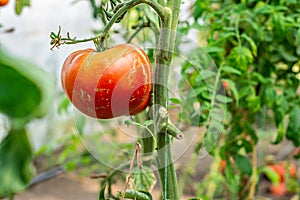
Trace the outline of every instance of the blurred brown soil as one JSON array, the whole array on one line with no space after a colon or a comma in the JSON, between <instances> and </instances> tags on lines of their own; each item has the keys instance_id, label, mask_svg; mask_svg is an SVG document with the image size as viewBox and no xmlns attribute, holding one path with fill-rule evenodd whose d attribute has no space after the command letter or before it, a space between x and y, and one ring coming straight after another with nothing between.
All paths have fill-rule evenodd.
<instances>
[{"instance_id":1,"label":"blurred brown soil","mask_svg":"<svg viewBox=\"0 0 300 200\"><path fill-rule=\"evenodd\" d=\"M100 187L99 180L95 179L91 179L87 176L83 177L73 172L69 172L67 173L63 173L53 178L34 185L25 191L20 193L16 196L15 200L90 200L97 200ZM270 154L274 156L276 159L293 160L293 159L290 153L293 148L288 140L279 145L270 145L270 142L265 141L258 144L259 151L258 155L260 162L258 162L259 166L263 164L263 157ZM178 168L179 176L186 170L189 165L190 155L192 154L193 150L192 146L194 145L192 140L196 140L200 139L191 138L187 135L184 140L180 141L175 140L174 154L177 158L174 165ZM211 158L208 154L208 156L203 156L203 158L199 159L195 167L195 172L193 176L185 185L186 186L185 191L186 196L181 198L183 200L187 200L189 195L191 198L197 190L195 187L195 182L200 183L203 178L210 170ZM299 198L294 194L276 197L271 195L268 190L271 183L264 178L260 182L258 188L258 194L256 197L257 200L299 200ZM160 199L160 191L156 187L152 193L154 200ZM200 137L205 130L199 129L196 130L192 129L186 131L192 133L197 132L196 137ZM113 187L113 191L121 191L124 185L120 184L115 184ZM130 139L121 134L121 141L128 140L129 142Z\"/></svg>"},{"instance_id":2,"label":"blurred brown soil","mask_svg":"<svg viewBox=\"0 0 300 200\"><path fill-rule=\"evenodd\" d=\"M96 200L98 195L99 187L98 181L87 178L80 177L73 173L64 173L56 177L32 186L32 187L16 196L15 200L79 200L83 199L90 200Z\"/></svg>"}]
</instances>

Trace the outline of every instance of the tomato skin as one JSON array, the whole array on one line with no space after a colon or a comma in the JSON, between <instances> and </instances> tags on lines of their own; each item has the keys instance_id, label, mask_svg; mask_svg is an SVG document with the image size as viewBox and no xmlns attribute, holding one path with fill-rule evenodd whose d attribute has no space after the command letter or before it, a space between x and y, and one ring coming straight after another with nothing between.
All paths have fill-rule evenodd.
<instances>
[{"instance_id":1,"label":"tomato skin","mask_svg":"<svg viewBox=\"0 0 300 200\"><path fill-rule=\"evenodd\" d=\"M277 185L271 185L270 190L271 194L273 194L275 196L282 196L286 195L288 191L287 190L286 186L284 182L281 182Z\"/></svg>"},{"instance_id":2,"label":"tomato skin","mask_svg":"<svg viewBox=\"0 0 300 200\"><path fill-rule=\"evenodd\" d=\"M0 0L0 6L5 6L9 1L10 0Z\"/></svg>"},{"instance_id":3,"label":"tomato skin","mask_svg":"<svg viewBox=\"0 0 300 200\"><path fill-rule=\"evenodd\" d=\"M152 86L152 67L146 53L140 48L131 44L120 44L102 52L97 52L92 49L79 50L72 53L67 57L62 67L61 78L63 88L68 97L76 108L85 114L91 117L105 119L112 118L128 114L133 115L138 113L145 109L148 104L150 98Z\"/></svg>"}]
</instances>

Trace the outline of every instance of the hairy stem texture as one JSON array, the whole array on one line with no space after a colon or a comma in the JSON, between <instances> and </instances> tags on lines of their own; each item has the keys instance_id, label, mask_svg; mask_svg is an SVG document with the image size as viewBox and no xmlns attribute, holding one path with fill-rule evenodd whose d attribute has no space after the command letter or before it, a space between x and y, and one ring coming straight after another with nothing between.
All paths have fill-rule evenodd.
<instances>
[{"instance_id":1,"label":"hairy stem texture","mask_svg":"<svg viewBox=\"0 0 300 200\"><path fill-rule=\"evenodd\" d=\"M178 20L179 7L181 2L177 0L168 0L167 4L165 15L161 20L161 26L159 42L157 47L156 54L155 78L154 83L154 100L153 105L159 105L157 109L163 108L167 111L169 95L168 97L168 83L170 67L175 40ZM163 192L163 199L167 199L178 200L179 198L178 192L177 179L173 161L171 146L171 137L167 134L167 130L162 131L158 130L162 123L168 123L168 117L159 115L158 109L154 116L156 126L155 131L157 139L157 162L159 170L159 174Z\"/></svg>"}]
</instances>

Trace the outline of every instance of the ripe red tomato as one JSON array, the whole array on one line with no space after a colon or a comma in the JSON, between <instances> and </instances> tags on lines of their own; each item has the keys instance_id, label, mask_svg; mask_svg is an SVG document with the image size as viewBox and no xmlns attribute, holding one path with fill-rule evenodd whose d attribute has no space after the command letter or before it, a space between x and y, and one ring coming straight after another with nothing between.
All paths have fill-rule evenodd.
<instances>
[{"instance_id":1,"label":"ripe red tomato","mask_svg":"<svg viewBox=\"0 0 300 200\"><path fill-rule=\"evenodd\" d=\"M277 185L271 185L270 190L271 194L273 194L275 196L282 196L286 195L287 191L288 192L286 187L285 182L281 182Z\"/></svg>"},{"instance_id":2,"label":"ripe red tomato","mask_svg":"<svg viewBox=\"0 0 300 200\"><path fill-rule=\"evenodd\" d=\"M140 48L131 44L120 44L101 52L97 52L91 49L80 50L72 53L67 57L62 67L61 78L63 89L73 104L78 110L91 117L105 119L117 117L123 115L129 114L133 115L138 113L145 109L148 104L150 98L152 86L152 67L146 53Z\"/></svg>"},{"instance_id":3,"label":"ripe red tomato","mask_svg":"<svg viewBox=\"0 0 300 200\"><path fill-rule=\"evenodd\" d=\"M5 6L9 1L10 0L0 0L0 6Z\"/></svg>"}]
</instances>

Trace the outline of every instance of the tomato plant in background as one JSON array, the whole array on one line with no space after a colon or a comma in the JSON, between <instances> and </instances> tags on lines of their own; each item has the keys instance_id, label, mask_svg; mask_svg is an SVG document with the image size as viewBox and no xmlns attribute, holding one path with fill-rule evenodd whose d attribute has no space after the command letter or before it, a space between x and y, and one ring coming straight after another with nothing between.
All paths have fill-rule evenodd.
<instances>
[{"instance_id":1,"label":"tomato plant in background","mask_svg":"<svg viewBox=\"0 0 300 200\"><path fill-rule=\"evenodd\" d=\"M61 78L63 87L67 95L77 109L91 117L106 119L128 114L133 115L139 113L147 106L150 99L150 95L152 86L152 67L148 57L142 49L134 45L128 44L121 44L110 48L102 52L97 52L91 49L77 51L72 53L65 61L62 70Z\"/></svg>"},{"instance_id":2,"label":"tomato plant in background","mask_svg":"<svg viewBox=\"0 0 300 200\"><path fill-rule=\"evenodd\" d=\"M287 161L282 161L278 163L271 163L266 166L262 167L262 171L270 181L271 185L269 186L269 190L272 195L279 196L287 195L290 192L294 190L295 185L297 185L297 178L296 165Z\"/></svg>"},{"instance_id":3,"label":"tomato plant in background","mask_svg":"<svg viewBox=\"0 0 300 200\"><path fill-rule=\"evenodd\" d=\"M222 108L227 115L224 125L225 129L219 143L211 153L215 160L217 166L225 161L224 175L216 175L216 170L211 170L205 186L201 186L198 191L201 195L205 190L210 200L218 195L229 195L231 199L252 199L255 195L255 188L259 181L259 173L258 168L265 164L261 158L258 149L261 143L268 142L263 138L267 138L271 144L277 145L287 140L297 148L300 144L299 108L300 106L299 91L300 29L299 23L300 17L299 11L300 5L299 1L234 1L228 0L224 1L196 0L192 9L194 21L187 26L180 29L183 34L195 29L199 31L199 37L205 39L204 49L213 59L220 71L227 98L227 108ZM200 52L193 52L193 57L199 60L199 65L188 64L182 68L182 74L188 79L195 90L205 90L197 96L196 101L203 105L201 111L197 112L191 107L186 106L186 116L198 116L200 121L190 121L190 123L202 125L209 116L211 98L206 95L208 89L203 88L206 80L196 71L188 70L192 68L201 67L206 69ZM224 184L228 191L217 189L216 185ZM188 104L192 105L195 100L191 99ZM234 162L230 162L229 158L233 158ZM207 134L206 138L210 140Z\"/></svg>"}]
</instances>

